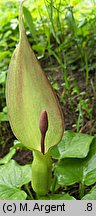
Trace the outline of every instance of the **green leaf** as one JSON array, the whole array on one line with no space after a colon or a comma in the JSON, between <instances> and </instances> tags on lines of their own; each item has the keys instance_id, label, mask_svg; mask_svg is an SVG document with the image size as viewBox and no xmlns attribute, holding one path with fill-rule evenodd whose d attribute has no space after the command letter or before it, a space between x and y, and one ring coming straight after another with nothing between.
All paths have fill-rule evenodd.
<instances>
[{"instance_id":1,"label":"green leaf","mask_svg":"<svg viewBox=\"0 0 96 216\"><path fill-rule=\"evenodd\" d=\"M94 184L96 181L96 169L93 169L93 170L89 172L86 176L85 183L87 186Z\"/></svg>"},{"instance_id":2,"label":"green leaf","mask_svg":"<svg viewBox=\"0 0 96 216\"><path fill-rule=\"evenodd\" d=\"M36 33L35 26L33 21L32 16L30 12L27 8L23 6L23 11L26 22L32 35L32 36L36 41Z\"/></svg>"},{"instance_id":3,"label":"green leaf","mask_svg":"<svg viewBox=\"0 0 96 216\"><path fill-rule=\"evenodd\" d=\"M10 152L0 160L0 165L3 164L5 164L9 162L12 157L13 157L16 152L16 149L10 149Z\"/></svg>"},{"instance_id":4,"label":"green leaf","mask_svg":"<svg viewBox=\"0 0 96 216\"><path fill-rule=\"evenodd\" d=\"M6 76L5 72L1 72L3 73L0 73L0 84L4 83L6 78Z\"/></svg>"},{"instance_id":5,"label":"green leaf","mask_svg":"<svg viewBox=\"0 0 96 216\"><path fill-rule=\"evenodd\" d=\"M75 35L76 38L76 36L77 27L75 21L75 20L73 16L72 10L68 10L68 12L66 14L66 20L68 25L71 30Z\"/></svg>"},{"instance_id":6,"label":"green leaf","mask_svg":"<svg viewBox=\"0 0 96 216\"><path fill-rule=\"evenodd\" d=\"M58 184L67 186L70 185L71 185L77 182L82 182L82 171L81 160L77 159L63 159L57 166L55 172L56 175L58 180Z\"/></svg>"},{"instance_id":7,"label":"green leaf","mask_svg":"<svg viewBox=\"0 0 96 216\"><path fill-rule=\"evenodd\" d=\"M6 108L6 106L4 107L2 112L0 112L0 122L7 121L8 121L7 106Z\"/></svg>"},{"instance_id":8,"label":"green leaf","mask_svg":"<svg viewBox=\"0 0 96 216\"><path fill-rule=\"evenodd\" d=\"M6 113L7 115L7 107L6 105L3 109L3 113Z\"/></svg>"},{"instance_id":9,"label":"green leaf","mask_svg":"<svg viewBox=\"0 0 96 216\"><path fill-rule=\"evenodd\" d=\"M21 166L16 162L14 160L10 160L7 164L0 166L0 198L5 199L25 199L27 195L26 194L25 192L20 189L22 185L26 184L31 181L32 176L31 165L27 165Z\"/></svg>"},{"instance_id":10,"label":"green leaf","mask_svg":"<svg viewBox=\"0 0 96 216\"><path fill-rule=\"evenodd\" d=\"M27 196L27 194L23 191L16 188L12 188L8 186L4 185L1 185L0 183L0 200L26 200Z\"/></svg>"},{"instance_id":11,"label":"green leaf","mask_svg":"<svg viewBox=\"0 0 96 216\"><path fill-rule=\"evenodd\" d=\"M6 113L2 112L0 112L0 122L7 121L8 121L8 115Z\"/></svg>"},{"instance_id":12,"label":"green leaf","mask_svg":"<svg viewBox=\"0 0 96 216\"><path fill-rule=\"evenodd\" d=\"M53 194L45 196L40 197L39 199L44 200L74 200L76 199L72 196L71 196L67 193L63 194Z\"/></svg>"},{"instance_id":13,"label":"green leaf","mask_svg":"<svg viewBox=\"0 0 96 216\"><path fill-rule=\"evenodd\" d=\"M77 182L82 183L86 185L91 185L95 183L96 181L96 139L95 136L91 145L89 153L86 158L82 159L73 159L69 158L63 159L58 163L56 168L55 173L57 177L58 181L59 184L64 185L71 185Z\"/></svg>"},{"instance_id":14,"label":"green leaf","mask_svg":"<svg viewBox=\"0 0 96 216\"><path fill-rule=\"evenodd\" d=\"M89 193L85 195L82 199L83 200L96 200L96 186L92 188Z\"/></svg>"},{"instance_id":15,"label":"green leaf","mask_svg":"<svg viewBox=\"0 0 96 216\"><path fill-rule=\"evenodd\" d=\"M0 54L0 61L2 61L11 53L8 51L2 51Z\"/></svg>"},{"instance_id":16,"label":"green leaf","mask_svg":"<svg viewBox=\"0 0 96 216\"><path fill-rule=\"evenodd\" d=\"M14 160L10 160L9 163L8 163L4 165L0 166L0 184L4 184L5 183L6 185L15 187L19 188L23 185L29 183L27 182L31 181L32 176L31 165L27 165L21 166L16 162Z\"/></svg>"},{"instance_id":17,"label":"green leaf","mask_svg":"<svg viewBox=\"0 0 96 216\"><path fill-rule=\"evenodd\" d=\"M58 159L67 158L71 157L69 158L82 158L86 157L89 151L89 149L93 139L94 139L94 136L92 136L85 134L81 133L77 133L70 131L65 131L61 142L51 150L51 154L53 158Z\"/></svg>"},{"instance_id":18,"label":"green leaf","mask_svg":"<svg viewBox=\"0 0 96 216\"><path fill-rule=\"evenodd\" d=\"M89 186L90 185L95 183L96 181L96 137L95 135L93 142L91 146L90 151L88 155L85 159L83 163L84 175L85 180L85 184Z\"/></svg>"}]
</instances>

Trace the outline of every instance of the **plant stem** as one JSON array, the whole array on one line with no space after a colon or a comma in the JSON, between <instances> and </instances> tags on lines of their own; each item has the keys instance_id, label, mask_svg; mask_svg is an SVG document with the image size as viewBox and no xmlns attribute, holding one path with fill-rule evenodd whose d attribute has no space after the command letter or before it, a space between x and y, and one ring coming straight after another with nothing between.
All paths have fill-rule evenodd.
<instances>
[{"instance_id":1,"label":"plant stem","mask_svg":"<svg viewBox=\"0 0 96 216\"><path fill-rule=\"evenodd\" d=\"M30 190L27 184L26 183L25 187L27 191L30 196L30 197L33 201L34 199Z\"/></svg>"},{"instance_id":2,"label":"plant stem","mask_svg":"<svg viewBox=\"0 0 96 216\"><path fill-rule=\"evenodd\" d=\"M58 177L54 176L52 188L52 193L54 193L56 185L57 179L57 178Z\"/></svg>"},{"instance_id":3,"label":"plant stem","mask_svg":"<svg viewBox=\"0 0 96 216\"><path fill-rule=\"evenodd\" d=\"M84 195L84 191L85 189L84 182L81 182L79 186L79 194L80 200Z\"/></svg>"}]
</instances>

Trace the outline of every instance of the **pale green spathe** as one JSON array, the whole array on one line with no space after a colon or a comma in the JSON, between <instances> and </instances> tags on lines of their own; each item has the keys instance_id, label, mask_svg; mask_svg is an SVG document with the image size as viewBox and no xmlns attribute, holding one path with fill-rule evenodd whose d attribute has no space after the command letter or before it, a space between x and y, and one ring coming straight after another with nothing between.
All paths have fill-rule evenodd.
<instances>
[{"instance_id":1,"label":"pale green spathe","mask_svg":"<svg viewBox=\"0 0 96 216\"><path fill-rule=\"evenodd\" d=\"M6 96L9 118L11 127L17 139L21 141L28 149L41 151L40 141L41 137L39 127L40 115L43 110L46 110L48 115L48 130L46 134L45 143L45 154L50 147L56 144L61 140L63 133L64 128L63 121L63 117L60 106L49 82L41 68L29 44L25 31L22 19L22 7L21 5L20 14L19 24L20 32L20 40L14 52L10 63L9 68L7 79L6 90Z\"/></svg>"}]
</instances>

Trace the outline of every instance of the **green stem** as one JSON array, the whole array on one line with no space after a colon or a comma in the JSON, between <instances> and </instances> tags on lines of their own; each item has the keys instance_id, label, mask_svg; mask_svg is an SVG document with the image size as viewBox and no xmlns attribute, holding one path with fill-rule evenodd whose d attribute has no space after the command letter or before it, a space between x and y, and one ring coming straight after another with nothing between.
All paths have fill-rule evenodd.
<instances>
[{"instance_id":1,"label":"green stem","mask_svg":"<svg viewBox=\"0 0 96 216\"><path fill-rule=\"evenodd\" d=\"M52 193L54 193L57 181L57 177L55 176L54 176L52 188Z\"/></svg>"},{"instance_id":2,"label":"green stem","mask_svg":"<svg viewBox=\"0 0 96 216\"><path fill-rule=\"evenodd\" d=\"M27 184L26 183L25 187L27 191L30 196L30 197L33 201L34 199L30 190Z\"/></svg>"},{"instance_id":3,"label":"green stem","mask_svg":"<svg viewBox=\"0 0 96 216\"><path fill-rule=\"evenodd\" d=\"M84 195L85 188L84 183L85 182L81 182L79 188L79 196L81 200Z\"/></svg>"}]
</instances>

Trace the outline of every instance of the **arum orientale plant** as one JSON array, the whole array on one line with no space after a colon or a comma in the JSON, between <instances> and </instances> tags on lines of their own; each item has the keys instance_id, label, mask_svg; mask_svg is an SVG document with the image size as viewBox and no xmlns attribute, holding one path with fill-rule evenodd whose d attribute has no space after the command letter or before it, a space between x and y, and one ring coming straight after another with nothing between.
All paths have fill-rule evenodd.
<instances>
[{"instance_id":1,"label":"arum orientale plant","mask_svg":"<svg viewBox=\"0 0 96 216\"><path fill-rule=\"evenodd\" d=\"M6 90L6 99L7 105L10 124L13 131L18 140L20 140L24 146L33 151L34 158L32 164L32 186L35 192L41 195L45 195L49 191L51 182L52 172L52 162L49 153L50 148L55 145L59 143L63 135L64 128L64 124L63 115L59 103L55 94L37 59L29 44L26 34L23 21L22 5L22 1L20 5L19 20L19 29L20 33L19 42L12 56L7 77Z\"/></svg>"}]
</instances>

